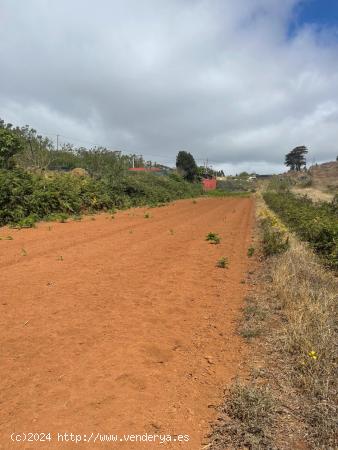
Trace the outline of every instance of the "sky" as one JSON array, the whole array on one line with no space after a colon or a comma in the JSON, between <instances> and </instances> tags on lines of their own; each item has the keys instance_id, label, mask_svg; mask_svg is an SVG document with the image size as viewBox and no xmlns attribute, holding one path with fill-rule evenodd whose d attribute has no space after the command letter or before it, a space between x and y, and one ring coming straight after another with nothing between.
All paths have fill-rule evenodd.
<instances>
[{"instance_id":1,"label":"sky","mask_svg":"<svg viewBox=\"0 0 338 450\"><path fill-rule=\"evenodd\" d=\"M284 155L299 144L309 147L308 164L334 160L338 153L338 0L95 0L0 0L0 118L19 126L28 124L53 140L58 133L60 142L70 142L79 146L101 145L128 153L142 154L146 159L173 166L178 150L189 150L201 166L207 158L209 165L230 174L241 172L276 173L284 171Z\"/></svg>"}]
</instances>

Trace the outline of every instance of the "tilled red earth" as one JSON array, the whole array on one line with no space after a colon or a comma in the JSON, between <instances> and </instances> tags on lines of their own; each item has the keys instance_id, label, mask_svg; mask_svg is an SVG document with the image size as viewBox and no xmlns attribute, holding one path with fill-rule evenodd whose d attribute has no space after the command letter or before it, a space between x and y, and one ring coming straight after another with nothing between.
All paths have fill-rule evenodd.
<instances>
[{"instance_id":1,"label":"tilled red earth","mask_svg":"<svg viewBox=\"0 0 338 450\"><path fill-rule=\"evenodd\" d=\"M244 356L243 344L235 332L235 324L245 293L244 278L249 265L247 250L251 242L253 222L253 200L248 198L181 200L164 207L151 209L139 208L116 213L114 220L108 214L86 217L82 222L56 223L41 223L35 229L19 230L0 228L0 237L11 235L13 240L0 240L0 344L1 348L0 413L0 449L47 449L51 448L130 449L181 448L195 450L200 449L215 413L213 406L221 402L224 388L236 374ZM125 434L154 435L153 442L123 441ZM213 245L204 240L209 231L218 233L222 239L220 245ZM81 444L60 439L66 432L81 435ZM229 258L229 269L216 268L216 261L224 256ZM119 442L101 442L101 436L119 434ZM24 432L33 442L13 442L12 439L24 439ZM164 435L171 435L171 443L159 444ZM180 442L177 435L189 435L189 441ZM44 438L44 432L52 441L34 442Z\"/></svg>"}]
</instances>

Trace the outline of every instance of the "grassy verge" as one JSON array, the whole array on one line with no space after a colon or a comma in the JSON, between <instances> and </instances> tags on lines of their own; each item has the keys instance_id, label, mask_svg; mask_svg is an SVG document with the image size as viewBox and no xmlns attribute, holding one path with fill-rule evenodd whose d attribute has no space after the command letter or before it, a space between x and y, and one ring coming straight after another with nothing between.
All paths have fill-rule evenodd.
<instances>
[{"instance_id":1,"label":"grassy verge","mask_svg":"<svg viewBox=\"0 0 338 450\"><path fill-rule=\"evenodd\" d=\"M271 284L276 295L275 307L279 308L282 325L277 336L272 336L279 351L279 355L283 357L281 368L291 387L297 391L299 410L299 419L303 420L306 425L308 435L313 448L321 449L335 448L336 443L337 419L336 399L337 385L336 371L337 315L337 297L338 287L337 280L322 268L313 254L299 242L293 242L291 249L270 264Z\"/></svg>"},{"instance_id":2,"label":"grassy verge","mask_svg":"<svg viewBox=\"0 0 338 450\"><path fill-rule=\"evenodd\" d=\"M230 387L220 408L218 418L209 437L208 450L233 449L280 449L301 448L327 450L337 448L337 406L336 402L337 382L336 346L337 338L336 316L338 284L333 274L325 269L315 254L306 246L291 235L287 238L287 232L277 217L261 204L259 208L261 252L259 256L264 262L253 276L252 289L245 305L239 331L250 345L250 356L245 377ZM279 246L267 245L271 252L265 253L266 240L270 243L272 233L280 233Z\"/></svg>"}]
</instances>

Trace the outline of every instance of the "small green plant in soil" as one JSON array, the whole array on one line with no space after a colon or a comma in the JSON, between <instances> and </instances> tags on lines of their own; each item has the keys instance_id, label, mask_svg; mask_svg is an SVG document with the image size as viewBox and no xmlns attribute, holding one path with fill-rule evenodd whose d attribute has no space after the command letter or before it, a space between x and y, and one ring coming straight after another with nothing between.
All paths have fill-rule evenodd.
<instances>
[{"instance_id":1,"label":"small green plant in soil","mask_svg":"<svg viewBox=\"0 0 338 450\"><path fill-rule=\"evenodd\" d=\"M207 241L213 244L218 244L220 243L221 239L218 234L211 232L209 232L206 237L206 241Z\"/></svg>"},{"instance_id":2,"label":"small green plant in soil","mask_svg":"<svg viewBox=\"0 0 338 450\"><path fill-rule=\"evenodd\" d=\"M255 251L254 247L250 246L252 247L249 247L247 253L248 257L252 257L253 256Z\"/></svg>"},{"instance_id":3,"label":"small green plant in soil","mask_svg":"<svg viewBox=\"0 0 338 450\"><path fill-rule=\"evenodd\" d=\"M0 240L13 240L13 237L11 236L7 236L1 237L0 235Z\"/></svg>"},{"instance_id":4,"label":"small green plant in soil","mask_svg":"<svg viewBox=\"0 0 338 450\"><path fill-rule=\"evenodd\" d=\"M222 258L218 260L216 266L219 268L228 268L229 266L229 261L227 257L222 257Z\"/></svg>"},{"instance_id":5,"label":"small green plant in soil","mask_svg":"<svg viewBox=\"0 0 338 450\"><path fill-rule=\"evenodd\" d=\"M150 218L150 214L149 213L145 213L144 216L144 218Z\"/></svg>"},{"instance_id":6,"label":"small green plant in soil","mask_svg":"<svg viewBox=\"0 0 338 450\"><path fill-rule=\"evenodd\" d=\"M69 214L64 213L60 213L59 216L59 222L62 223L66 223L69 216L67 215Z\"/></svg>"},{"instance_id":7,"label":"small green plant in soil","mask_svg":"<svg viewBox=\"0 0 338 450\"><path fill-rule=\"evenodd\" d=\"M36 215L33 214L29 216L21 219L21 220L18 221L16 225L10 225L12 229L13 228L19 228L17 229L26 228L31 228L35 227L35 225L38 219L37 219Z\"/></svg>"}]
</instances>

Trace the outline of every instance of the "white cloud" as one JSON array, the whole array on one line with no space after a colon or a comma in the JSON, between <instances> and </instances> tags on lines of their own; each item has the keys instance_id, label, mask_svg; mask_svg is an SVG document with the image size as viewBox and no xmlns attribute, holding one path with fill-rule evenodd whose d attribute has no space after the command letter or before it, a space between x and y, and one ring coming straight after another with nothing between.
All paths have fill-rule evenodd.
<instances>
[{"instance_id":1,"label":"white cloud","mask_svg":"<svg viewBox=\"0 0 338 450\"><path fill-rule=\"evenodd\" d=\"M28 123L38 129L133 152L144 154L146 158L173 164L178 149L187 148L198 158L209 158L215 167L223 167L229 171L252 170L280 170L286 151L297 145L309 145L311 156L318 161L332 159L337 155L338 129L337 125L338 97L338 44L328 30L318 30L313 27L304 27L291 39L287 32L297 0L235 0L225 2L221 0L122 0L90 2L86 0L48 2L41 0L0 0L0 117L19 125Z\"/></svg>"}]
</instances>

